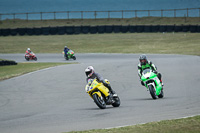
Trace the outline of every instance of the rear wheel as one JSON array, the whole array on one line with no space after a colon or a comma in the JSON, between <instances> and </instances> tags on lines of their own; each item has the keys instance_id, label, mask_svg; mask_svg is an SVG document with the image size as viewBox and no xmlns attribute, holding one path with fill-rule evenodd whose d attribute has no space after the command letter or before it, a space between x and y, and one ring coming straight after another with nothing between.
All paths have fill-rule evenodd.
<instances>
[{"instance_id":1,"label":"rear wheel","mask_svg":"<svg viewBox=\"0 0 200 133\"><path fill-rule=\"evenodd\" d=\"M29 61L29 57L25 57L26 60Z\"/></svg>"},{"instance_id":2,"label":"rear wheel","mask_svg":"<svg viewBox=\"0 0 200 133\"><path fill-rule=\"evenodd\" d=\"M151 85L149 86L148 86L150 93L153 99L157 99L156 91L155 90L153 86Z\"/></svg>"},{"instance_id":3,"label":"rear wheel","mask_svg":"<svg viewBox=\"0 0 200 133\"><path fill-rule=\"evenodd\" d=\"M96 94L94 94L93 97L94 101L99 108L101 109L105 109L106 108L106 104L103 98L104 97L100 97Z\"/></svg>"}]
</instances>

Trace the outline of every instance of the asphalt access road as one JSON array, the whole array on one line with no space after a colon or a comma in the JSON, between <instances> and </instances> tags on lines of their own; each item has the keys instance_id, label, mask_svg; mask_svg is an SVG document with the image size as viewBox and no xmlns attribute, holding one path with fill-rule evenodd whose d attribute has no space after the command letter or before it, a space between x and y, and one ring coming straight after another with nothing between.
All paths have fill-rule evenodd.
<instances>
[{"instance_id":1,"label":"asphalt access road","mask_svg":"<svg viewBox=\"0 0 200 133\"><path fill-rule=\"evenodd\" d=\"M41 70L6 80L0 82L0 132L5 133L58 133L72 131L94 129L106 128L137 124L155 121L185 117L200 114L200 73L199 69L200 63L200 56L172 55L147 55L149 60L151 60L157 66L163 77L164 87L164 98L162 99L153 100L145 87L141 86L137 73L138 54L76 54L78 64L64 65ZM117 108L110 106L103 110L98 108L93 101L85 91L84 88L86 84L84 69L89 65L93 65L96 71L100 73L105 78L109 79L113 88L118 94L121 99L121 106ZM66 62L61 54L38 54L38 62ZM23 54L0 54L0 58L16 60L18 62L26 62ZM71 60L67 62L75 62Z\"/></svg>"}]
</instances>

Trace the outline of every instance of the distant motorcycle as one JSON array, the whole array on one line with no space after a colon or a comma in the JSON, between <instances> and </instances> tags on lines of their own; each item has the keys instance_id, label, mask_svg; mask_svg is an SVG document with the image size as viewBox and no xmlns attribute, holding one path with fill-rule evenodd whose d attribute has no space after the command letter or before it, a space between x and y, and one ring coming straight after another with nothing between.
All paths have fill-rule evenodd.
<instances>
[{"instance_id":1,"label":"distant motorcycle","mask_svg":"<svg viewBox=\"0 0 200 133\"><path fill-rule=\"evenodd\" d=\"M155 73L150 69L145 69L142 73L141 79L144 83L144 84L148 90L149 90L151 95L153 99L162 98L164 97L163 88L163 87L158 77L157 78L157 74Z\"/></svg>"},{"instance_id":2,"label":"distant motorcycle","mask_svg":"<svg viewBox=\"0 0 200 133\"><path fill-rule=\"evenodd\" d=\"M101 109L105 109L106 107L106 105L112 105L114 107L119 107L120 105L120 99L117 94L114 94L110 93L109 89L103 85L104 84L100 82L99 83L97 79L91 79L85 87L85 90L94 101L99 108ZM109 81L105 79L105 80L109 85Z\"/></svg>"},{"instance_id":3,"label":"distant motorcycle","mask_svg":"<svg viewBox=\"0 0 200 133\"><path fill-rule=\"evenodd\" d=\"M38 61L37 60L37 59L36 55L32 52L29 54L25 54L25 58L27 61L32 60Z\"/></svg>"},{"instance_id":4,"label":"distant motorcycle","mask_svg":"<svg viewBox=\"0 0 200 133\"><path fill-rule=\"evenodd\" d=\"M64 58L67 60L71 59L76 60L76 57L74 51L70 50L69 50L66 54L63 50Z\"/></svg>"}]
</instances>

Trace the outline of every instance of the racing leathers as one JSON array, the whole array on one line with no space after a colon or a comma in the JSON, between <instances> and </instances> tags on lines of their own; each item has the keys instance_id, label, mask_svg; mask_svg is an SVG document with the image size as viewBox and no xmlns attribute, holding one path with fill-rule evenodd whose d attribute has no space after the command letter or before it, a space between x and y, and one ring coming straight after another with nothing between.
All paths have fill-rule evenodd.
<instances>
[{"instance_id":1,"label":"racing leathers","mask_svg":"<svg viewBox=\"0 0 200 133\"><path fill-rule=\"evenodd\" d=\"M67 52L71 49L67 48L64 48L64 52L65 56L67 56Z\"/></svg>"},{"instance_id":2,"label":"racing leathers","mask_svg":"<svg viewBox=\"0 0 200 133\"><path fill-rule=\"evenodd\" d=\"M25 54L30 57L31 55L32 57L32 52L30 50L26 50Z\"/></svg>"},{"instance_id":3,"label":"racing leathers","mask_svg":"<svg viewBox=\"0 0 200 133\"><path fill-rule=\"evenodd\" d=\"M86 80L87 84L90 79L95 79L95 77L98 81L103 83L105 87L107 87L112 94L116 93L112 90L112 89L110 84L106 83L103 77L98 73L94 72L92 75L92 76L86 78Z\"/></svg>"},{"instance_id":4,"label":"racing leathers","mask_svg":"<svg viewBox=\"0 0 200 133\"><path fill-rule=\"evenodd\" d=\"M157 67L150 61L148 59L145 65L142 65L140 62L138 65L138 74L141 80L142 72L144 71L142 70L149 69L153 70L153 72L157 74L158 77L162 84L163 85L161 78L161 74L157 72ZM141 83L144 87L144 84L142 80Z\"/></svg>"}]
</instances>

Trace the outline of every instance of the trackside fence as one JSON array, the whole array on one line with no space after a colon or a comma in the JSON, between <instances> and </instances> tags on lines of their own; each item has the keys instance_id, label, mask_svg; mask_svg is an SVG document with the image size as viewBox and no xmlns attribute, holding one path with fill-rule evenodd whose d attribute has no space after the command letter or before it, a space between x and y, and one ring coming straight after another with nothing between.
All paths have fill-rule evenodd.
<instances>
[{"instance_id":1,"label":"trackside fence","mask_svg":"<svg viewBox=\"0 0 200 133\"><path fill-rule=\"evenodd\" d=\"M32 20L44 20L55 19L53 20L60 19L100 19L104 18L108 19L113 18L118 18L122 19L127 18L148 17L175 17L173 18L180 17L200 17L200 8L186 8L184 9L172 9L152 10L126 10L106 11L65 11L45 12L37 12L17 13L0 13L0 21L3 20L10 19L15 20L15 19Z\"/></svg>"}]
</instances>

